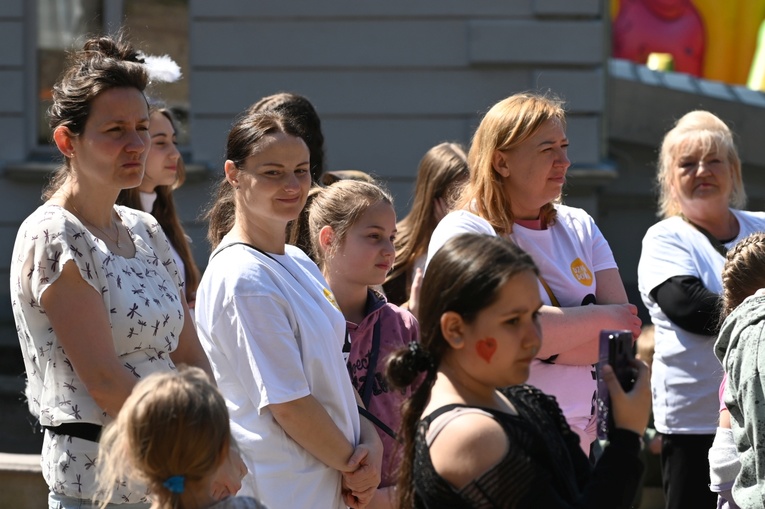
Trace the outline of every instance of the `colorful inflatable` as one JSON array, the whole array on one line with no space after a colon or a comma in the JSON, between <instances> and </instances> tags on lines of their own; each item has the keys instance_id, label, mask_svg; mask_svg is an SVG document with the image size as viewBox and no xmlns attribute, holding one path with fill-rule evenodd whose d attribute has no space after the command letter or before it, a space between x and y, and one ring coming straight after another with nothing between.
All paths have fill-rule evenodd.
<instances>
[{"instance_id":1,"label":"colorful inflatable","mask_svg":"<svg viewBox=\"0 0 765 509\"><path fill-rule=\"evenodd\" d=\"M765 19L765 0L611 0L613 47L613 56L643 63L649 54L654 52L671 53L674 58L676 71L734 84L746 84L752 73L750 84L756 89L763 89L764 72L754 75L757 68L755 53L758 59L765 58L765 51L758 51L758 37L761 25ZM765 70L765 62L758 65Z\"/></svg>"}]
</instances>

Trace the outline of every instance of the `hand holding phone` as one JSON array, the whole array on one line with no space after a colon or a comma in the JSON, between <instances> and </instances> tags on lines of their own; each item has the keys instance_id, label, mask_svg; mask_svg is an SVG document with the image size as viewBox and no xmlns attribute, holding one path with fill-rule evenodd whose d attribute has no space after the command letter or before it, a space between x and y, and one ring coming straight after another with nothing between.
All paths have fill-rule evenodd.
<instances>
[{"instance_id":1,"label":"hand holding phone","mask_svg":"<svg viewBox=\"0 0 765 509\"><path fill-rule=\"evenodd\" d=\"M608 432L614 428L613 413L607 384L603 378L603 367L608 363L611 367L625 393L631 390L636 380L637 372L634 366L634 355L632 343L632 332L627 330L602 330L600 336L600 352L597 367L598 394L597 399L597 435L599 439L604 440L608 438Z\"/></svg>"}]
</instances>

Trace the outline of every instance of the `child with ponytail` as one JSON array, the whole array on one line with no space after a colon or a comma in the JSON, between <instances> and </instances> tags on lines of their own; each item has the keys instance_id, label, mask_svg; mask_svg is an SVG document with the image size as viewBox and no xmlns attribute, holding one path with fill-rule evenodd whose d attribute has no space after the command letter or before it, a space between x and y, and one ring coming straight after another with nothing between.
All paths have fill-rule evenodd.
<instances>
[{"instance_id":1,"label":"child with ponytail","mask_svg":"<svg viewBox=\"0 0 765 509\"><path fill-rule=\"evenodd\" d=\"M419 330L415 318L407 311L387 302L384 296L371 288L382 284L393 265L395 256L394 240L396 231L396 217L390 195L375 184L351 180L341 180L325 188L317 189L308 213L308 226L314 256L347 322L346 348L349 356L347 364L352 383L360 395L365 408L360 410L375 424L383 443L382 481L368 508L391 507L394 500L393 489L398 472L399 460L396 454L397 445L395 433L400 423L400 406L409 394L409 390L395 391L389 387L383 375L386 356L396 350L418 340Z\"/></svg>"},{"instance_id":2,"label":"child with ponytail","mask_svg":"<svg viewBox=\"0 0 765 509\"><path fill-rule=\"evenodd\" d=\"M399 350L388 359L387 376L396 388L406 388L425 373L424 379L404 406L401 431L404 450L398 485L398 502L400 508L527 508L629 508L636 492L642 467L639 457L640 437L647 425L650 407L649 371L646 365L635 360L638 376L632 391L625 393L608 365L603 372L610 392L615 425L610 434L610 443L593 469L579 445L578 435L571 430L554 398L525 383L529 375L530 365L541 347L540 298L537 269L531 257L507 239L489 235L467 233L450 238L432 258L422 288L419 317L422 334L421 343Z\"/></svg>"},{"instance_id":3,"label":"child with ponytail","mask_svg":"<svg viewBox=\"0 0 765 509\"><path fill-rule=\"evenodd\" d=\"M125 402L117 418L105 428L100 442L97 479L102 509L106 507L116 486L124 479L138 480L148 486L151 493L151 509L265 509L257 500L247 497L230 497L218 502L214 497L212 487L216 472L228 456L231 443L228 412L223 398L200 368L183 367L177 371L151 374L139 382Z\"/></svg>"}]
</instances>

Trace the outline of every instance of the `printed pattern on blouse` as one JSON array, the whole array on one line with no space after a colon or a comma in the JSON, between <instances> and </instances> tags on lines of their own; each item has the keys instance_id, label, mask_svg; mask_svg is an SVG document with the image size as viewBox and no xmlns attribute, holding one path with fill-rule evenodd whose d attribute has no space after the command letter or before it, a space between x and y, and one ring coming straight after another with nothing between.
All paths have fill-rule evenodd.
<instances>
[{"instance_id":1,"label":"printed pattern on blouse","mask_svg":"<svg viewBox=\"0 0 765 509\"><path fill-rule=\"evenodd\" d=\"M40 303L43 292L58 279L65 264L71 261L76 264L82 277L102 296L104 309L94 309L93 313L108 312L115 351L124 369L140 380L151 373L175 369L169 355L177 346L184 319L180 294L183 284L165 235L151 215L123 207L115 207L136 248L135 257L127 258L113 254L102 240L96 237L74 216L61 207L47 204L40 207L22 223L15 242L11 267L11 293L13 310L27 374L26 395L30 412L38 418L41 425L52 426L70 422L106 424L110 419L89 395L55 334ZM46 430L42 456L43 474L52 491L71 497L89 498L94 495L98 444L68 436L57 436ZM111 502L117 503L136 503L145 499L145 488L125 485L119 488Z\"/></svg>"}]
</instances>

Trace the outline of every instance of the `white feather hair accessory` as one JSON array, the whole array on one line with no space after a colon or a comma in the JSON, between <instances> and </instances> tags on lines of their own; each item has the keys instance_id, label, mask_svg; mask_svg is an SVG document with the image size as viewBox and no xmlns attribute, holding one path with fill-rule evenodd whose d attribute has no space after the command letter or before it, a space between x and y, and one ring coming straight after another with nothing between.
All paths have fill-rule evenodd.
<instances>
[{"instance_id":1,"label":"white feather hair accessory","mask_svg":"<svg viewBox=\"0 0 765 509\"><path fill-rule=\"evenodd\" d=\"M182 76L181 70L178 65L168 54L159 56L149 55L142 55L150 81L155 82L165 82L170 83L178 81Z\"/></svg>"}]
</instances>

